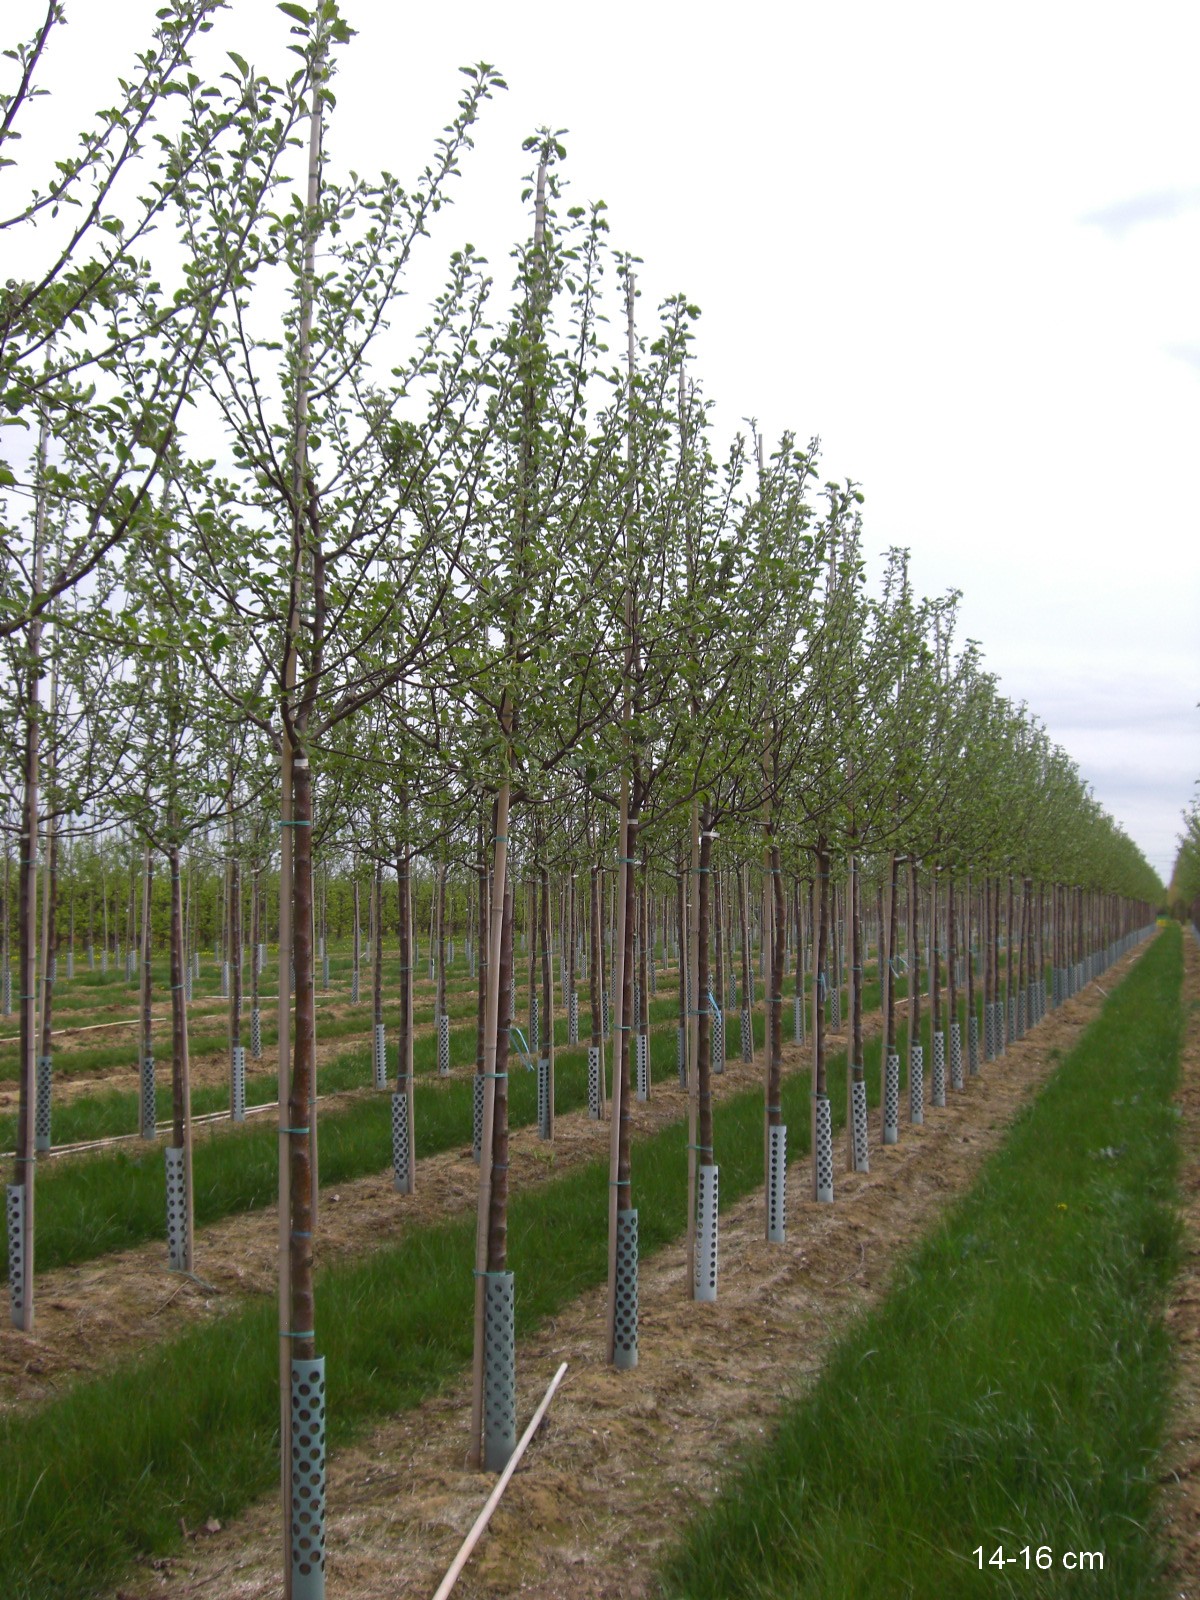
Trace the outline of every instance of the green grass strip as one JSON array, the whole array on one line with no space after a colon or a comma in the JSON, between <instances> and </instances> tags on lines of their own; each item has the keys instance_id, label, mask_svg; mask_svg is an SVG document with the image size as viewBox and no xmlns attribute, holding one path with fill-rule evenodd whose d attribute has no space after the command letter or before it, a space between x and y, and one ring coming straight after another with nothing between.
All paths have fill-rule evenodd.
<instances>
[{"instance_id":1,"label":"green grass strip","mask_svg":"<svg viewBox=\"0 0 1200 1600\"><path fill-rule=\"evenodd\" d=\"M1178 1115L1172 1104L1182 1029L1180 939L1172 928L1149 950L986 1165L972 1190L909 1256L888 1298L842 1337L811 1396L788 1411L773 1440L751 1459L708 1512L696 1520L664 1568L665 1594L695 1600L730 1596L840 1600L901 1596L1089 1595L1131 1599L1161 1595L1151 1527L1155 1458L1169 1386L1170 1350L1161 1312L1180 1247L1175 1209ZM1062 1557L1102 1550L1104 1568L1081 1577ZM1002 1569L987 1563L997 1547L1014 1560ZM1050 1570L1037 1566L1038 1547L1050 1550Z\"/></svg>"},{"instance_id":2,"label":"green grass strip","mask_svg":"<svg viewBox=\"0 0 1200 1600\"><path fill-rule=\"evenodd\" d=\"M85 1597L104 1590L133 1558L177 1549L181 1516L192 1527L211 1515L225 1520L277 1484L277 1340L274 1303L255 1303L140 1355L111 1374L80 1383L64 1396L0 1421L0 1595ZM320 1273L317 1294L318 1343L328 1360L329 1438L334 1449L386 1414L417 1404L458 1373L470 1358L474 1218L468 1215L444 1224L410 1230L402 1241ZM516 1273L519 1336L606 1277L607 1160L599 1160L513 1196L509 1216L510 1265ZM679 1123L636 1141L633 1171L643 1258L680 1237L686 1223L686 1126ZM722 1209L762 1183L762 1093L754 1088L717 1105L714 1118ZM808 1146L809 1077L805 1071L785 1079L783 1106L793 1155ZM829 1073L836 1116L844 1100L844 1070ZM321 1130L322 1177L330 1180L329 1118ZM664 1034L655 1044L671 1058L655 1070L674 1070L674 1038ZM533 1075L516 1074L510 1086L518 1094ZM868 1056L869 1075L877 1080L878 1046Z\"/></svg>"}]
</instances>

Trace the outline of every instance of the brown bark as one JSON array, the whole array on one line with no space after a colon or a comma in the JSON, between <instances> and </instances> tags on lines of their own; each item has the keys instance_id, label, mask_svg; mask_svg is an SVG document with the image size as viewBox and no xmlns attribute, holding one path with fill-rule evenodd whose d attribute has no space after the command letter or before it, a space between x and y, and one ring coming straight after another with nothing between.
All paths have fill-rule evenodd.
<instances>
[{"instance_id":1,"label":"brown bark","mask_svg":"<svg viewBox=\"0 0 1200 1600\"><path fill-rule=\"evenodd\" d=\"M949 1025L953 1026L958 1020L959 989L956 970L958 937L956 907L956 892L953 874L948 877L947 894L947 949L946 953Z\"/></svg>"},{"instance_id":2,"label":"brown bark","mask_svg":"<svg viewBox=\"0 0 1200 1600\"><path fill-rule=\"evenodd\" d=\"M910 1058L913 1046L920 1043L920 1005L921 971L919 902L919 872L915 858L909 857L909 932L908 1006L909 1020L908 1043Z\"/></svg>"},{"instance_id":3,"label":"brown bark","mask_svg":"<svg viewBox=\"0 0 1200 1600\"><path fill-rule=\"evenodd\" d=\"M827 1093L825 1049L825 1024L828 983L827 971L830 916L830 858L826 842L823 837L818 840L817 853L818 917L815 953L815 967L817 978L816 994L814 1000L814 1092L819 1095Z\"/></svg>"},{"instance_id":4,"label":"brown bark","mask_svg":"<svg viewBox=\"0 0 1200 1600\"><path fill-rule=\"evenodd\" d=\"M712 848L708 808L706 804L701 819L697 895L697 1061L698 1156L701 1164L714 1164L711 1065L711 1021L707 997L709 986L709 950L710 894L709 881L711 872Z\"/></svg>"},{"instance_id":5,"label":"brown bark","mask_svg":"<svg viewBox=\"0 0 1200 1600\"><path fill-rule=\"evenodd\" d=\"M382 863L377 860L373 886L373 1023L376 1027L383 1022L383 925L382 906L383 902Z\"/></svg>"},{"instance_id":6,"label":"brown bark","mask_svg":"<svg viewBox=\"0 0 1200 1600\"><path fill-rule=\"evenodd\" d=\"M891 859L889 909L888 960L885 973L886 1033L886 1054L895 1054L897 1049L896 1008L896 980L895 963L899 934L900 870L900 857L893 853Z\"/></svg>"},{"instance_id":7,"label":"brown bark","mask_svg":"<svg viewBox=\"0 0 1200 1600\"><path fill-rule=\"evenodd\" d=\"M624 954L622 964L621 1028L615 1042L614 1059L620 1083L617 1178L619 1201L622 1208L633 1207L631 1181L631 1145L632 1125L630 1107L630 1042L633 1036L631 1027L636 905L636 874L631 863L638 846L638 822L635 810L631 804L627 830L625 889Z\"/></svg>"},{"instance_id":8,"label":"brown bark","mask_svg":"<svg viewBox=\"0 0 1200 1600\"><path fill-rule=\"evenodd\" d=\"M291 1203L290 1266L292 1350L297 1360L315 1357L312 1221L312 1161L311 1124L314 1111L315 993L313 979L313 955L312 794L310 769L306 758L297 755L293 764L292 952L295 972L295 998L292 1072L288 1106Z\"/></svg>"},{"instance_id":9,"label":"brown bark","mask_svg":"<svg viewBox=\"0 0 1200 1600\"><path fill-rule=\"evenodd\" d=\"M590 872L591 910L590 923L589 982L592 1026L591 1033L591 1044L597 1048L602 1048L602 1000L603 974L600 884L599 880L600 870L597 865L593 865Z\"/></svg>"},{"instance_id":10,"label":"brown bark","mask_svg":"<svg viewBox=\"0 0 1200 1600\"><path fill-rule=\"evenodd\" d=\"M772 907L774 919L771 971L769 977L770 992L767 1009L768 1052L767 1117L768 1126L782 1125L781 1094L782 1086L783 1026L783 1005L782 998L786 953L786 907L780 851L777 841L772 837L769 849L769 879L772 890Z\"/></svg>"},{"instance_id":11,"label":"brown bark","mask_svg":"<svg viewBox=\"0 0 1200 1600\"><path fill-rule=\"evenodd\" d=\"M511 1017L510 997L513 962L513 895L511 881L505 891L501 940L499 978L500 985L492 1137L491 1179L488 1219L487 1272L504 1272L507 1267L507 1222L509 1139L508 1116L508 1081Z\"/></svg>"},{"instance_id":12,"label":"brown bark","mask_svg":"<svg viewBox=\"0 0 1200 1600\"><path fill-rule=\"evenodd\" d=\"M152 931L151 895L153 875L153 859L150 847L147 843L144 854L143 875L141 973L141 1018L143 1059L153 1056L153 1026L152 1003L153 975L152 968Z\"/></svg>"},{"instance_id":13,"label":"brown bark","mask_svg":"<svg viewBox=\"0 0 1200 1600\"><path fill-rule=\"evenodd\" d=\"M859 1082L865 1079L863 1028L863 997L864 959L861 908L861 874L857 854L851 857L849 895L850 919L850 958L852 973L852 1003L850 1023L850 1043L851 1081Z\"/></svg>"}]
</instances>

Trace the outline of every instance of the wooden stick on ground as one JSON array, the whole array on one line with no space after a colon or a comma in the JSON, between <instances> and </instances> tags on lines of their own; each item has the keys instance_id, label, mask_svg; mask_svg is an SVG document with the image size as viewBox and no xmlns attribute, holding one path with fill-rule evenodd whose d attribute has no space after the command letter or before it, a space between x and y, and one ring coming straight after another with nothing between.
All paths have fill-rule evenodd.
<instances>
[{"instance_id":1,"label":"wooden stick on ground","mask_svg":"<svg viewBox=\"0 0 1200 1600\"><path fill-rule=\"evenodd\" d=\"M567 1362L562 1362L544 1396L491 1493L432 1600L447 1600L474 1548L484 1531L527 1447L540 1424L567 1370Z\"/></svg>"}]
</instances>

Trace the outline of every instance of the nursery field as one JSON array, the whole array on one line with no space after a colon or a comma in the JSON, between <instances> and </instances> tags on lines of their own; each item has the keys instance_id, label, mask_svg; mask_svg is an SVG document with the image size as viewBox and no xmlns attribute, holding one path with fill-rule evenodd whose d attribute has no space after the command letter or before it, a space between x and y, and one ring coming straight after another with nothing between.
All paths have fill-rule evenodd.
<instances>
[{"instance_id":1,"label":"nursery field","mask_svg":"<svg viewBox=\"0 0 1200 1600\"><path fill-rule=\"evenodd\" d=\"M723 410L702 382L700 309L684 293L652 294L600 201L570 193L565 134L540 126L520 143L519 239L489 262L455 234L453 198L504 78L488 61L462 68L427 153L395 152L408 177L341 164L337 67L356 35L338 0L266 8L276 67L245 58L240 9L214 0L165 0L77 137L30 107L51 91L70 7L44 0L0 54L1 225L13 265L0 292L0 1272L0 1600L126 1597L636 1596L1044 1593L1061 1584L1139 1596L1192 1559L1188 1417L1169 1411L1172 1330L1186 1356L1192 1311L1175 1175L1192 1101L1172 1101L1182 1022L1179 917L1199 906L1194 850L1171 893L1031 707L1010 700L961 624L959 590L918 594L911 554L866 520L864 489L823 465L815 430L718 434Z\"/></svg>"},{"instance_id":2,"label":"nursery field","mask_svg":"<svg viewBox=\"0 0 1200 1600\"><path fill-rule=\"evenodd\" d=\"M519 1278L518 1403L527 1414L560 1359L569 1374L458 1592L466 1596L985 1593L998 1569L971 1570L973 1527L989 1558L1011 1540L1018 1506L1032 1549L1105 1549L1105 1574L1087 1578L1097 1594L1160 1594L1162 1512L1153 1494L1172 1365L1163 1313L1181 1243L1174 1210L1177 1060L1185 1010L1200 997L1200 953L1190 940L1184 996L1178 934L1168 931L1018 1040L862 1173L844 1177L835 1208L793 1197L787 1250L764 1242L753 1192L762 1100L756 1070L730 1060L719 1079L715 1123L721 1151L722 1278L716 1303L696 1306L683 1295L683 1239L674 1196L684 1175L686 1098L666 1054L650 1100L633 1108L642 1187L641 1359L634 1373L614 1373L603 1360L603 1234L595 1228L605 1130L567 1087L552 1152L514 1104L511 1254ZM6 1459L22 1464L7 1480L0 1576L11 1594L276 1594L271 1489L277 1445L269 1394L275 1218L262 1208L200 1231L195 1274L172 1285L158 1245L47 1271L35 1357L15 1332L3 1335ZM319 1277L331 1360L329 1592L359 1597L430 1594L483 1498L477 1474L463 1470L463 1372L469 1361L469 1224L476 1169L452 1137L422 1158L416 1195L396 1196L386 1171L387 1135L378 1131L376 1169L331 1177ZM785 1097L795 1127L807 1079L801 1050L786 1050ZM879 1101L879 1049L867 1048L869 1098ZM1036 1591L1001 1573L1002 1592L1057 1592L1042 1573Z\"/></svg>"}]
</instances>

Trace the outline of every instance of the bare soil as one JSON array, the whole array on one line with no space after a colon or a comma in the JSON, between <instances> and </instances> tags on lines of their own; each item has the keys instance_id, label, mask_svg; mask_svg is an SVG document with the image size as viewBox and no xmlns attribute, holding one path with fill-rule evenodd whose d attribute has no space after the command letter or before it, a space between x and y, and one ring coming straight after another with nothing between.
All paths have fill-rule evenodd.
<instances>
[{"instance_id":1,"label":"bare soil","mask_svg":"<svg viewBox=\"0 0 1200 1600\"><path fill-rule=\"evenodd\" d=\"M640 1361L636 1371L618 1374L605 1366L605 1294L590 1291L520 1344L518 1355L519 1415L528 1418L561 1360L570 1362L567 1378L457 1589L463 1600L521 1595L543 1600L644 1600L657 1592L654 1571L661 1551L695 1510L710 1500L739 1457L769 1430L782 1402L807 1390L847 1321L884 1294L898 1262L945 1207L968 1188L1014 1118L1104 1002L1095 983L978 1074L945 1110L928 1110L924 1127L903 1126L899 1145L882 1149L873 1139L870 1174L837 1174L835 1205L811 1202L807 1161L790 1168L789 1238L785 1246L764 1243L763 1195L752 1195L722 1214L720 1296L715 1305L693 1304L686 1293L683 1240L642 1264L639 1288ZM343 1600L399 1600L432 1594L491 1488L491 1480L465 1469L470 1378L466 1375L443 1394L383 1424L329 1462L328 1593ZM117 1592L128 1600L164 1594L258 1600L280 1594L279 1510L271 1498L229 1524L193 1533L181 1557L148 1563ZM462 1204L470 1203L474 1168L460 1166ZM576 1130L562 1118L559 1164ZM644 1113L666 1109L672 1092L660 1090ZM725 1075L725 1088L747 1080L736 1067ZM266 1288L267 1254L255 1287ZM521 1161L537 1158L526 1144Z\"/></svg>"}]
</instances>

